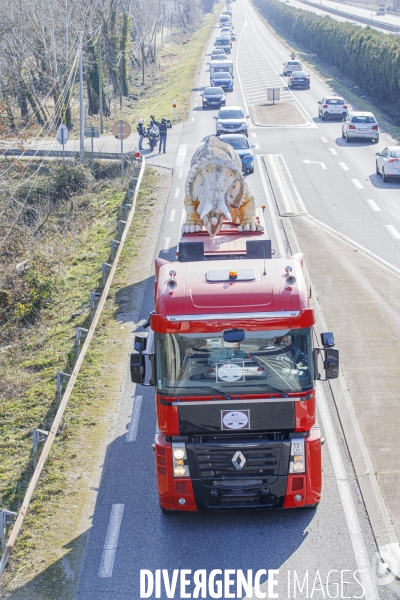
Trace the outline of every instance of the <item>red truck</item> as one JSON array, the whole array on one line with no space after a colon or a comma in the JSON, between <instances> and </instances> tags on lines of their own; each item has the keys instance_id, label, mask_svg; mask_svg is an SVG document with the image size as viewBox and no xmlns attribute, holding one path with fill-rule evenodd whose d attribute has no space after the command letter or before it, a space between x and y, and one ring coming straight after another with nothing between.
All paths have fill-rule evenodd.
<instances>
[{"instance_id":1,"label":"red truck","mask_svg":"<svg viewBox=\"0 0 400 600\"><path fill-rule=\"evenodd\" d=\"M322 347L313 347L314 310L310 307L301 254L286 258L272 258L271 242L260 232L237 232L236 227L227 222L214 240L204 231L182 236L176 263L157 258L155 262L155 308L149 319L151 333L136 334L131 360L131 380L137 384L155 386L157 429L154 446L160 507L163 511L238 508L291 508L317 505L320 500L322 484L321 436L316 417L316 380L320 378L318 371L318 355L322 354L326 379L337 378L339 368L339 358L331 331L321 335ZM146 365L151 365L151 375L147 384Z\"/></svg>"}]
</instances>

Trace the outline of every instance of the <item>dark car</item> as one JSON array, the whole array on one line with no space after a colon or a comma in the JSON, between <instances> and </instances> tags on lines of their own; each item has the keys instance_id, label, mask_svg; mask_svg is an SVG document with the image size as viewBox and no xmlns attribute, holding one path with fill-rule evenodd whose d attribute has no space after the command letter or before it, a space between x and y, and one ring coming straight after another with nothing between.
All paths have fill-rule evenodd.
<instances>
[{"instance_id":1,"label":"dark car","mask_svg":"<svg viewBox=\"0 0 400 600\"><path fill-rule=\"evenodd\" d=\"M242 162L242 167L244 172L250 173L254 173L254 156L251 144L249 142L246 136L242 134L224 134L220 136L220 140L231 145L236 151L240 158Z\"/></svg>"},{"instance_id":2,"label":"dark car","mask_svg":"<svg viewBox=\"0 0 400 600\"><path fill-rule=\"evenodd\" d=\"M201 95L202 95L202 103L203 109L210 108L218 108L221 106L225 106L226 100L226 96L224 90L220 87L206 87L204 91Z\"/></svg>"},{"instance_id":3,"label":"dark car","mask_svg":"<svg viewBox=\"0 0 400 600\"><path fill-rule=\"evenodd\" d=\"M296 87L310 89L310 75L303 71L293 71L290 76L288 80L288 87L291 89Z\"/></svg>"},{"instance_id":4,"label":"dark car","mask_svg":"<svg viewBox=\"0 0 400 600\"><path fill-rule=\"evenodd\" d=\"M212 76L210 80L212 87L220 87L227 91L233 91L233 77L230 73L224 72L217 72Z\"/></svg>"}]
</instances>

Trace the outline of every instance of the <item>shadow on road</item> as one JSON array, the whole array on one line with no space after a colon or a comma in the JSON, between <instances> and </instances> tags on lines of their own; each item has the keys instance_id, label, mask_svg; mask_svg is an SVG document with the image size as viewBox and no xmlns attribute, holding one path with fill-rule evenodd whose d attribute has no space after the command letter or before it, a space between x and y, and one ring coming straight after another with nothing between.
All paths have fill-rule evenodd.
<instances>
[{"instance_id":1,"label":"shadow on road","mask_svg":"<svg viewBox=\"0 0 400 600\"><path fill-rule=\"evenodd\" d=\"M390 180L386 183L383 182L382 177L382 176L375 173L374 173L369 176L370 181L374 187L378 189L392 190L399 190L400 188L400 180L395 178L394 178Z\"/></svg>"}]
</instances>

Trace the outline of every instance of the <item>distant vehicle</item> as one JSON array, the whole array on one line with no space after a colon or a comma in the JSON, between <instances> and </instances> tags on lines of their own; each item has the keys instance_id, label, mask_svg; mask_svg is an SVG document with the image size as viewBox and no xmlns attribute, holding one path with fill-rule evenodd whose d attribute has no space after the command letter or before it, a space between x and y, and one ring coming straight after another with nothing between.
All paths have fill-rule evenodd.
<instances>
[{"instance_id":1,"label":"distant vehicle","mask_svg":"<svg viewBox=\"0 0 400 600\"><path fill-rule=\"evenodd\" d=\"M233 16L232 10L226 9L228 10L224 10L222 14L227 15L231 17Z\"/></svg>"},{"instance_id":2,"label":"distant vehicle","mask_svg":"<svg viewBox=\"0 0 400 600\"><path fill-rule=\"evenodd\" d=\"M234 348L222 348L212 352L208 360L208 364L220 363L226 361L239 360L243 361L243 360L252 358L251 354L242 350Z\"/></svg>"},{"instance_id":3,"label":"distant vehicle","mask_svg":"<svg viewBox=\"0 0 400 600\"><path fill-rule=\"evenodd\" d=\"M204 91L201 95L202 95L202 105L203 109L210 108L218 108L225 105L226 101L226 96L224 90L220 87L206 87Z\"/></svg>"},{"instance_id":4,"label":"distant vehicle","mask_svg":"<svg viewBox=\"0 0 400 600\"><path fill-rule=\"evenodd\" d=\"M230 106L232 107L221 108L218 114L218 116L214 117L217 121L216 126L216 135L218 136L222 134L237 133L244 134L247 138L248 134L248 125L247 120L251 117L245 114L243 110L240 106Z\"/></svg>"},{"instance_id":5,"label":"distant vehicle","mask_svg":"<svg viewBox=\"0 0 400 600\"><path fill-rule=\"evenodd\" d=\"M379 141L379 129L378 124L373 114L369 112L350 112L347 116L342 126L342 137L346 139L347 143L349 143L354 139L369 139L376 143Z\"/></svg>"},{"instance_id":6,"label":"distant vehicle","mask_svg":"<svg viewBox=\"0 0 400 600\"><path fill-rule=\"evenodd\" d=\"M214 44L215 48L223 48L226 54L230 54L231 52L231 41L229 36L218 36L215 41Z\"/></svg>"},{"instance_id":7,"label":"distant vehicle","mask_svg":"<svg viewBox=\"0 0 400 600\"><path fill-rule=\"evenodd\" d=\"M318 111L318 115L322 121L329 118L339 118L341 119L346 118L348 111L347 105L342 97L334 96L325 97L320 101L318 101L319 106Z\"/></svg>"},{"instance_id":8,"label":"distant vehicle","mask_svg":"<svg viewBox=\"0 0 400 600\"><path fill-rule=\"evenodd\" d=\"M222 27L221 30L221 36L227 36L229 37L231 33L231 29L228 27Z\"/></svg>"},{"instance_id":9,"label":"distant vehicle","mask_svg":"<svg viewBox=\"0 0 400 600\"><path fill-rule=\"evenodd\" d=\"M300 61L294 60L289 60L284 63L283 64L283 75L286 76L291 74L292 72L297 71L302 71L302 64Z\"/></svg>"},{"instance_id":10,"label":"distant vehicle","mask_svg":"<svg viewBox=\"0 0 400 600\"><path fill-rule=\"evenodd\" d=\"M233 76L228 72L215 72L210 78L210 82L212 87L221 87L227 91L233 91Z\"/></svg>"},{"instance_id":11,"label":"distant vehicle","mask_svg":"<svg viewBox=\"0 0 400 600\"><path fill-rule=\"evenodd\" d=\"M388 182L389 179L400 178L400 146L391 146L385 148L381 153L377 152L376 155L376 173L382 175L383 182Z\"/></svg>"},{"instance_id":12,"label":"distant vehicle","mask_svg":"<svg viewBox=\"0 0 400 600\"><path fill-rule=\"evenodd\" d=\"M235 33L232 31L231 30L229 35L230 35L231 42L233 41L237 41L235 40L237 39Z\"/></svg>"},{"instance_id":13,"label":"distant vehicle","mask_svg":"<svg viewBox=\"0 0 400 600\"><path fill-rule=\"evenodd\" d=\"M288 88L292 89L296 87L310 89L310 75L303 71L295 71L291 73L291 74L288 80Z\"/></svg>"},{"instance_id":14,"label":"distant vehicle","mask_svg":"<svg viewBox=\"0 0 400 600\"><path fill-rule=\"evenodd\" d=\"M377 7L376 11L376 15L385 15L386 13L386 9L385 4L378 4Z\"/></svg>"},{"instance_id":15,"label":"distant vehicle","mask_svg":"<svg viewBox=\"0 0 400 600\"><path fill-rule=\"evenodd\" d=\"M243 171L249 173L254 173L254 154L251 146L248 140L245 135L241 134L222 134L219 139L224 142L230 144L234 148L241 159Z\"/></svg>"},{"instance_id":16,"label":"distant vehicle","mask_svg":"<svg viewBox=\"0 0 400 600\"><path fill-rule=\"evenodd\" d=\"M221 53L223 54L213 55L215 54L211 55L211 60L214 61L221 61L230 60L228 56L227 56L225 52Z\"/></svg>"},{"instance_id":17,"label":"distant vehicle","mask_svg":"<svg viewBox=\"0 0 400 600\"><path fill-rule=\"evenodd\" d=\"M224 49L222 48L215 48L212 50L211 57L215 55L224 55L226 54Z\"/></svg>"},{"instance_id":18,"label":"distant vehicle","mask_svg":"<svg viewBox=\"0 0 400 600\"><path fill-rule=\"evenodd\" d=\"M228 15L223 15L223 13L220 17L220 25L228 23L230 20L231 22L231 17Z\"/></svg>"}]
</instances>

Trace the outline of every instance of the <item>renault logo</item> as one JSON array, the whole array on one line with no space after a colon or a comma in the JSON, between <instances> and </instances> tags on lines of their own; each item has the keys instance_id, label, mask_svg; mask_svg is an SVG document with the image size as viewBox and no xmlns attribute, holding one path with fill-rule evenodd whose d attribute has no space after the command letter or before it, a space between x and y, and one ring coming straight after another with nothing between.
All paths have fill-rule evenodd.
<instances>
[{"instance_id":1,"label":"renault logo","mask_svg":"<svg viewBox=\"0 0 400 600\"><path fill-rule=\"evenodd\" d=\"M245 465L247 461L247 460L241 451L236 451L231 460L231 461L233 465L236 470L242 470Z\"/></svg>"}]
</instances>

